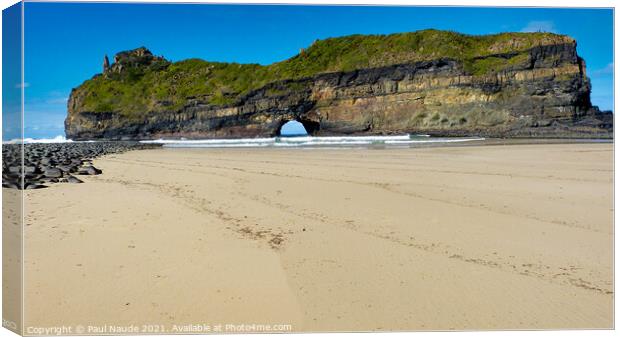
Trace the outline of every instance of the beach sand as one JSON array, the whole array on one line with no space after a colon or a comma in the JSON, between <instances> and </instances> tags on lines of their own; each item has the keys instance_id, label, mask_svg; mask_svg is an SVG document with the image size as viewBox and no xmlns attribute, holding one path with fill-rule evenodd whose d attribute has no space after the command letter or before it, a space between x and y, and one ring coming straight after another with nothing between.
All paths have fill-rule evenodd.
<instances>
[{"instance_id":1,"label":"beach sand","mask_svg":"<svg viewBox=\"0 0 620 337\"><path fill-rule=\"evenodd\" d=\"M135 151L98 158L93 163L105 173L84 178L85 184L55 184L47 189L26 191L25 266L25 328L64 325L163 325L168 333L174 324L250 324L291 325L293 331L613 328L613 145L591 143L452 147L405 149L164 149Z\"/></svg>"},{"instance_id":2,"label":"beach sand","mask_svg":"<svg viewBox=\"0 0 620 337\"><path fill-rule=\"evenodd\" d=\"M2 309L3 327L4 327L19 334L22 324L21 318L22 310L22 261L20 257L22 254L22 206L22 192L14 189L2 188L2 205L3 209L2 218L2 253L3 257L2 266Z\"/></svg>"}]
</instances>

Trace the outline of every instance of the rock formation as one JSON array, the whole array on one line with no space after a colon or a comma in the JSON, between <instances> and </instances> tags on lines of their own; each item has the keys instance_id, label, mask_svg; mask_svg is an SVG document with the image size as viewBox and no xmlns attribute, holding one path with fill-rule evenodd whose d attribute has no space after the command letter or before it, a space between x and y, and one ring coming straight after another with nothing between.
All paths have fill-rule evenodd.
<instances>
[{"instance_id":1,"label":"rock formation","mask_svg":"<svg viewBox=\"0 0 620 337\"><path fill-rule=\"evenodd\" d=\"M411 33L366 36L360 35L316 41L294 58L267 66L209 62L195 59L172 63L154 55L144 47L117 54L107 76L97 75L72 91L68 104L68 114L65 124L68 139L144 139L164 137L253 137L278 135L281 125L290 120L300 121L311 135L421 133L450 136L459 135L478 135L494 137L612 137L613 114L600 111L590 103L590 82L586 75L585 61L576 54L576 42L571 37L547 33L508 33L484 36L471 36L445 31L427 30Z\"/></svg>"},{"instance_id":2,"label":"rock formation","mask_svg":"<svg viewBox=\"0 0 620 337\"><path fill-rule=\"evenodd\" d=\"M44 188L53 183L82 183L83 181L73 175L96 175L101 174L102 170L98 169L92 165L92 159L103 155L123 152L131 150L158 148L153 144L143 144L135 142L102 142L48 143L14 144L2 144L2 186L7 188L24 189L35 189Z\"/></svg>"},{"instance_id":3,"label":"rock formation","mask_svg":"<svg viewBox=\"0 0 620 337\"><path fill-rule=\"evenodd\" d=\"M103 73L105 73L109 71L109 66L110 68L108 56L106 55L104 56L103 65Z\"/></svg>"}]
</instances>

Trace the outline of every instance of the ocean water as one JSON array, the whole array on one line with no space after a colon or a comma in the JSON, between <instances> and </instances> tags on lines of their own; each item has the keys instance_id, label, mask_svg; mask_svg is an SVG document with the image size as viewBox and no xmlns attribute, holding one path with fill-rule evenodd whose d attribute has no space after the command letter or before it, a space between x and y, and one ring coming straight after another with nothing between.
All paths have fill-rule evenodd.
<instances>
[{"instance_id":1,"label":"ocean water","mask_svg":"<svg viewBox=\"0 0 620 337\"><path fill-rule=\"evenodd\" d=\"M427 135L407 135L385 136L340 136L318 137L307 136L291 137L253 138L231 139L215 139L193 140L182 139L178 140L170 139L164 139L141 141L141 143L150 143L161 144L165 147L178 148L250 148L256 147L295 148L329 147L340 148L382 146L412 146L433 143L447 143L477 141L484 140L484 138L474 137L465 137L461 138L451 137L431 137Z\"/></svg>"},{"instance_id":2,"label":"ocean water","mask_svg":"<svg viewBox=\"0 0 620 337\"><path fill-rule=\"evenodd\" d=\"M438 143L448 143L478 141L485 139L478 137L431 137L427 135L409 135L384 136L341 136L315 137L309 136L258 138L224 139L201 139L197 140L177 139L162 139L139 141L144 144L161 144L165 147L176 148L251 148L256 147L293 148L323 148L328 147L335 148L370 147L374 146L393 147L403 146L407 147L419 145ZM40 139L24 138L23 143L70 143L74 141L63 136L55 136L57 137L46 139ZM17 140L4 141L5 144L18 143L22 141Z\"/></svg>"}]
</instances>

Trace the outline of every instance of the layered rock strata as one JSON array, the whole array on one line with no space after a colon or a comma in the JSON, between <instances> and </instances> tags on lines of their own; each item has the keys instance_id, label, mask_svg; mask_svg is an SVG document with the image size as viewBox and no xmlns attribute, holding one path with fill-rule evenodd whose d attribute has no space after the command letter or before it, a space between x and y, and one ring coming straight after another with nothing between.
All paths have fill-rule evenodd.
<instances>
[{"instance_id":1,"label":"layered rock strata","mask_svg":"<svg viewBox=\"0 0 620 337\"><path fill-rule=\"evenodd\" d=\"M382 57L371 55L361 63L368 66L345 67L330 66L310 76L294 76L250 82L257 88L248 87L245 91L230 89L234 85L222 85L187 96L178 95L181 88L176 83L187 79L225 83L223 74L208 71L219 65L199 62L194 71L204 71L204 76L179 71L176 63L171 63L143 48L118 54L109 70L91 80L73 90L69 100L66 127L67 138L76 139L150 139L164 137L209 138L266 137L278 135L283 124L291 120L300 121L311 135L420 133L445 136L474 135L492 137L583 137L612 138L613 115L592 106L590 99L591 85L586 73L585 61L576 54L576 41L564 35L539 34L516 34L512 37L493 38L501 42L487 43L474 51L466 45L468 37L460 34L464 57L457 52L429 53L423 42L411 47L411 53L402 56L386 47ZM308 59L300 71L305 74L314 60L322 60L315 54L328 48L322 46L303 51L292 59L270 66L258 67L249 75L240 64L239 76L258 76L267 69L277 72L304 57ZM109 98L111 92L128 101L125 85L133 79L137 85L143 85L147 78L151 83L136 100L142 102L134 107ZM376 43L393 43L389 36ZM107 99L97 102L98 95ZM166 90L156 91L160 85Z\"/></svg>"}]
</instances>

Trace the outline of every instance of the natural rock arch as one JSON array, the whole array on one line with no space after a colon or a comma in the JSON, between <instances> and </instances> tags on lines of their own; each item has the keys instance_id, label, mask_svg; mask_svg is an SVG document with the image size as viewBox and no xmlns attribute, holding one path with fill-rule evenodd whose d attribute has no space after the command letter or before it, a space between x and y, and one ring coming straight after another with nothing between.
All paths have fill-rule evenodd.
<instances>
[{"instance_id":1,"label":"natural rock arch","mask_svg":"<svg viewBox=\"0 0 620 337\"><path fill-rule=\"evenodd\" d=\"M299 136L308 135L307 131L306 131L304 125L299 122L295 120L291 120L282 125L280 129L280 136Z\"/></svg>"},{"instance_id":2,"label":"natural rock arch","mask_svg":"<svg viewBox=\"0 0 620 337\"><path fill-rule=\"evenodd\" d=\"M320 122L300 117L295 118L293 117L287 117L281 119L278 123L275 132L274 136L280 136L282 127L288 122L292 121L296 121L302 124L306 131L308 135L313 135L317 133L320 129Z\"/></svg>"}]
</instances>

